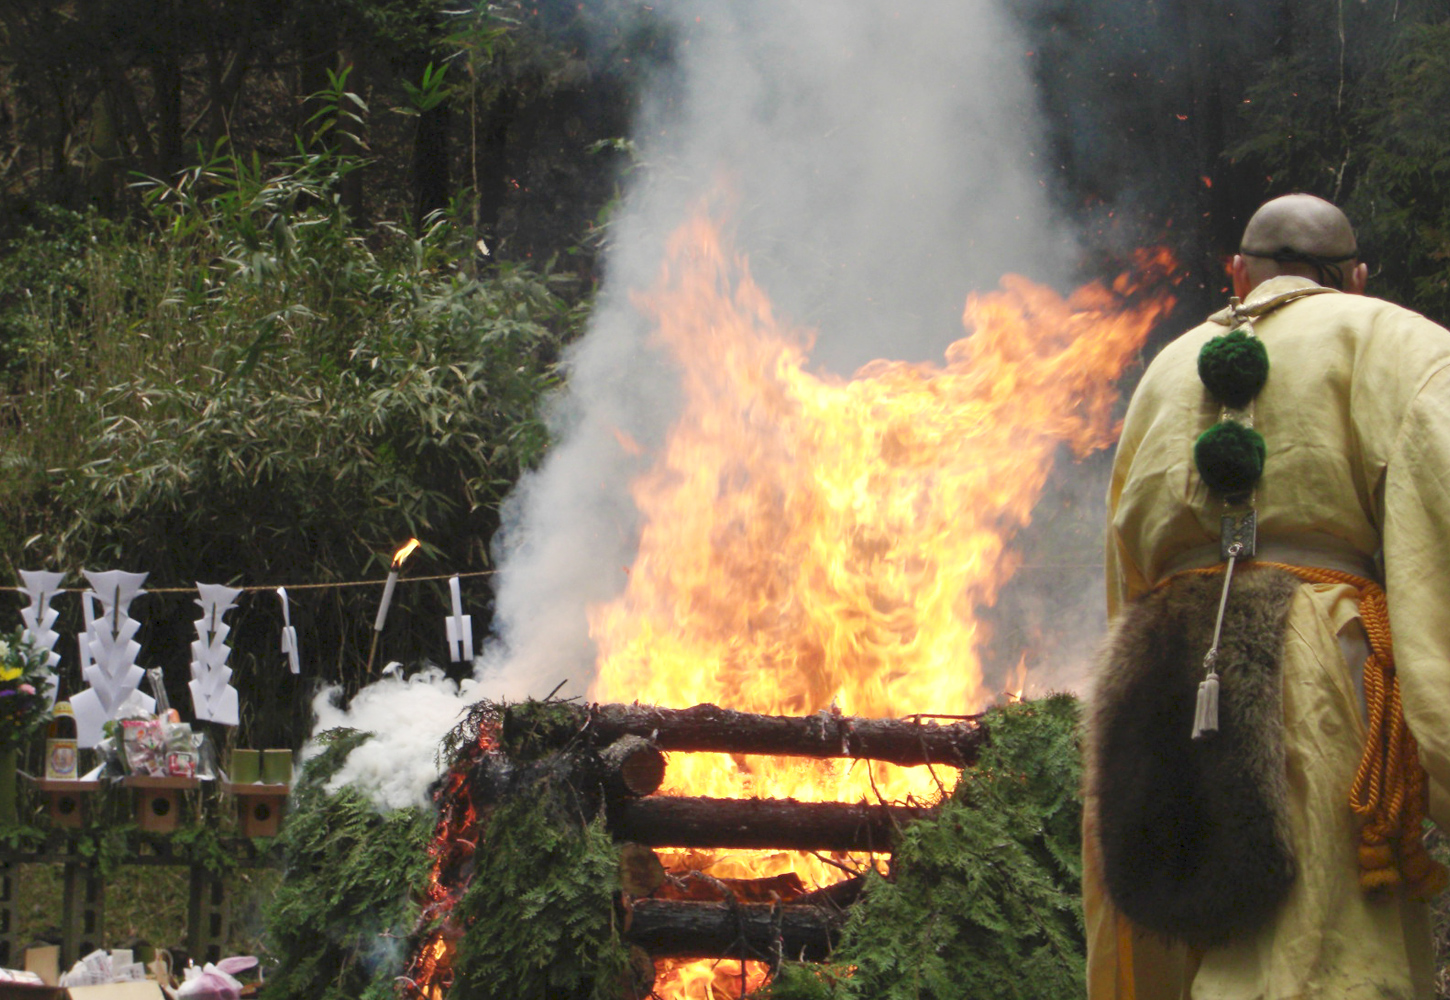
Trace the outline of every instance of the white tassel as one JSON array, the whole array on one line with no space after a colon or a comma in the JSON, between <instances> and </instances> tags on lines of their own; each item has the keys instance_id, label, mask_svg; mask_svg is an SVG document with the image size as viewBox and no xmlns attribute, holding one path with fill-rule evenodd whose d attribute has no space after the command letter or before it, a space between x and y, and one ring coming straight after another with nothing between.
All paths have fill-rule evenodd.
<instances>
[{"instance_id":1,"label":"white tassel","mask_svg":"<svg viewBox=\"0 0 1450 1000\"><path fill-rule=\"evenodd\" d=\"M1212 672L1200 685L1198 691L1195 720L1192 739L1198 740L1210 735L1216 734L1219 728L1219 680L1216 672Z\"/></svg>"}]
</instances>

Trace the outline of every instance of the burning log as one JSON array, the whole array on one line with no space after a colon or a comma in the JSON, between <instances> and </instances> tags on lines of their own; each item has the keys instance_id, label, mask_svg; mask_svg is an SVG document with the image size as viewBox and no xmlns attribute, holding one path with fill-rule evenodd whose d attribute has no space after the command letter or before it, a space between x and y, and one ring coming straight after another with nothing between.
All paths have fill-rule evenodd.
<instances>
[{"instance_id":1,"label":"burning log","mask_svg":"<svg viewBox=\"0 0 1450 1000\"><path fill-rule=\"evenodd\" d=\"M844 909L856 903L865 889L866 881L864 875L856 875L839 882L805 893L790 902L800 905L813 905Z\"/></svg>"},{"instance_id":2,"label":"burning log","mask_svg":"<svg viewBox=\"0 0 1450 1000\"><path fill-rule=\"evenodd\" d=\"M662 784L665 772L665 758L659 747L643 737L636 735L625 735L616 740L599 754L612 786L621 793L629 796L640 797L652 794Z\"/></svg>"},{"instance_id":3,"label":"burning log","mask_svg":"<svg viewBox=\"0 0 1450 1000\"><path fill-rule=\"evenodd\" d=\"M623 935L631 944L644 948L652 957L699 958L726 957L774 962L780 959L819 961L826 959L839 936L847 913L828 907L794 904L710 902L644 899L631 902Z\"/></svg>"},{"instance_id":4,"label":"burning log","mask_svg":"<svg viewBox=\"0 0 1450 1000\"><path fill-rule=\"evenodd\" d=\"M943 726L929 721L860 718L821 712L805 717L774 716L734 711L706 703L682 710L640 705L610 704L581 709L581 723L597 745L628 735L647 737L665 751L742 753L820 758L864 758L904 765L938 764L960 768L972 764L987 739L986 730L969 719Z\"/></svg>"},{"instance_id":5,"label":"burning log","mask_svg":"<svg viewBox=\"0 0 1450 1000\"><path fill-rule=\"evenodd\" d=\"M900 826L935 813L933 807L762 799L727 799L672 796L620 801L610 813L610 828L616 838L658 847L715 847L741 849L889 851Z\"/></svg>"}]
</instances>

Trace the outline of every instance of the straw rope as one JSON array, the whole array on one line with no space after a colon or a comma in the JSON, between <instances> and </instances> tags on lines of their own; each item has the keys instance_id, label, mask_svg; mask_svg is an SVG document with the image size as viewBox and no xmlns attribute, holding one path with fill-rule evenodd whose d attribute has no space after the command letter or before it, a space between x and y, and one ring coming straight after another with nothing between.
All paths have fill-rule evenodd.
<instances>
[{"instance_id":1,"label":"straw rope","mask_svg":"<svg viewBox=\"0 0 1450 1000\"><path fill-rule=\"evenodd\" d=\"M300 590L335 589L385 585L386 579L363 580L292 584L248 585L236 588L244 592L274 592L280 585L289 591ZM399 582L425 582L451 579L456 576L462 578L470 578L496 575L496 569L421 576L400 577ZM144 594L196 593L196 586L183 587L144 587ZM86 587L59 588L52 593L85 593L92 588ZM0 587L0 592L27 593L26 588L14 586Z\"/></svg>"}]
</instances>

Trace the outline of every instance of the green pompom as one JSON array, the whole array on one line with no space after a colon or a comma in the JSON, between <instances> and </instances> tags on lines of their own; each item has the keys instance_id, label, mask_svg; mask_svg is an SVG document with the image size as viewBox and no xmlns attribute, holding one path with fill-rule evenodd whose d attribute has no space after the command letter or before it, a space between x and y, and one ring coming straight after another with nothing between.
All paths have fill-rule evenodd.
<instances>
[{"instance_id":1,"label":"green pompom","mask_svg":"<svg viewBox=\"0 0 1450 1000\"><path fill-rule=\"evenodd\" d=\"M1250 335L1244 329L1236 329L1227 334L1215 337L1203 345L1198 360L1198 370L1201 380L1218 401L1230 408L1241 409L1254 399L1265 383L1269 372L1269 362L1267 352L1261 340Z\"/></svg>"},{"instance_id":2,"label":"green pompom","mask_svg":"<svg viewBox=\"0 0 1450 1000\"><path fill-rule=\"evenodd\" d=\"M1233 421L1222 421L1211 427L1197 438L1194 448L1194 459L1201 477L1213 491L1228 496L1237 496L1252 490L1262 474L1266 453L1264 438L1257 431Z\"/></svg>"}]
</instances>

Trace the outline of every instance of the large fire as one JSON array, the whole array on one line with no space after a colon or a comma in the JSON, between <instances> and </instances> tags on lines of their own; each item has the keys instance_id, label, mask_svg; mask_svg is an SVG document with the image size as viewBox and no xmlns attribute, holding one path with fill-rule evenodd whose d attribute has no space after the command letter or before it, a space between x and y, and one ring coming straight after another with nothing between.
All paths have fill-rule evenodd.
<instances>
[{"instance_id":1,"label":"large fire","mask_svg":"<svg viewBox=\"0 0 1450 1000\"><path fill-rule=\"evenodd\" d=\"M846 380L807 371L812 335L779 323L743 260L727 251L717 226L702 212L674 235L659 286L638 298L682 372L683 411L653 469L634 485L645 527L624 594L590 615L601 663L591 698L683 707L705 702L755 712L802 715L826 709L873 717L974 711L987 700L978 653L978 609L990 606L1019 563L1008 545L1030 517L1062 444L1080 457L1113 442L1115 380L1174 301L1164 290L1173 263L1166 251L1139 253L1134 275L1083 287L1065 298L1016 276L1004 277L1000 290L967 299L964 336L948 347L944 366L876 361ZM674 756L663 793L837 800L935 798L940 788L928 770L695 754ZM742 976L738 963L664 965L655 989L665 997L739 996ZM724 877L765 876L793 869L808 883L825 884L843 876L822 858L777 854L755 857L737 853L714 859L711 873Z\"/></svg>"},{"instance_id":2,"label":"large fire","mask_svg":"<svg viewBox=\"0 0 1450 1000\"><path fill-rule=\"evenodd\" d=\"M1030 518L1060 446L1082 457L1114 440L1115 380L1174 301L1165 290L1174 263L1165 251L1140 253L1132 275L1085 286L1065 298L1013 275L996 292L968 297L964 318L967 334L948 348L944 366L876 361L846 380L807 371L811 335L780 324L741 259L728 252L716 225L702 212L675 234L659 286L638 300L682 370L683 410L653 468L633 489L645 524L625 593L590 613L601 662L591 698L683 707L706 702L759 713L798 715L831 710L871 717L974 712L993 696L983 686L978 609L990 606L1019 563L1008 545ZM853 801L936 799L948 777L925 768L683 753L671 759L663 794ZM471 866L480 831L463 776L486 742L461 757L444 783L425 919L447 915ZM720 880L778 877L764 887L828 885L872 859L768 852L694 852L663 853L669 869L705 871ZM662 997L717 1000L761 985L764 968L747 962L665 962L658 965L655 992ZM421 943L406 981L420 997L437 1000L447 992L454 928L442 919L441 928ZM1018 697L1025 685L1025 657L1005 682ZM620 446L637 455L640 447L621 433Z\"/></svg>"}]
</instances>

